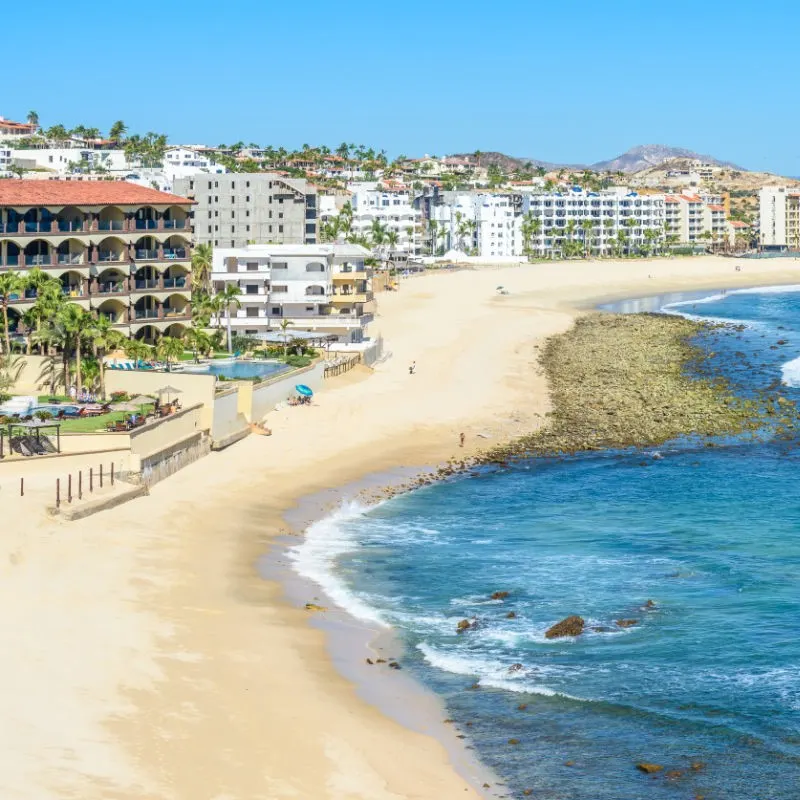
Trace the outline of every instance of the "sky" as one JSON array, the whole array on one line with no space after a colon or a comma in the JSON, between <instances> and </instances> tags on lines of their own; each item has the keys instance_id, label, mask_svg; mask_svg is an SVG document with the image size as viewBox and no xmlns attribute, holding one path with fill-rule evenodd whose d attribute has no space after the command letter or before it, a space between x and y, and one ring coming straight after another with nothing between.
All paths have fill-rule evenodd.
<instances>
[{"instance_id":1,"label":"sky","mask_svg":"<svg viewBox=\"0 0 800 800\"><path fill-rule=\"evenodd\" d=\"M698 0L496 0L492 3L407 0L403 3L305 0L300 3L243 1L142 4L85 2L79 8L53 0L41 0L35 5L4 3L4 24L3 62L13 64L0 88L0 116L19 120L35 109L43 124L107 128L121 118L132 132L167 132L171 143L230 143L239 140L289 148L322 144L335 148L343 140L386 150L390 157L496 150L517 156L556 162L589 163L616 156L634 145L656 143L689 148L752 169L800 176L797 130L800 106L796 36L800 26L800 3L787 1Z\"/></svg>"}]
</instances>

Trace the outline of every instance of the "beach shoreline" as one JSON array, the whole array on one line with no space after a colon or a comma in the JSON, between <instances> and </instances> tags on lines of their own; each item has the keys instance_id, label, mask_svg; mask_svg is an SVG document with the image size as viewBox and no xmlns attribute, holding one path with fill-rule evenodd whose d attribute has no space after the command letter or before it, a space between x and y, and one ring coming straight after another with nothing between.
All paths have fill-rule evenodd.
<instances>
[{"instance_id":1,"label":"beach shoreline","mask_svg":"<svg viewBox=\"0 0 800 800\"><path fill-rule=\"evenodd\" d=\"M584 307L610 297L643 297L670 291L798 283L799 269L747 263L744 272L734 273L735 259L708 259L573 263L427 275L402 284L399 292L383 296L377 326L393 355L372 374L356 372L334 380L310 408L281 410L269 416L272 438L252 437L191 465L130 505L64 527L51 519L29 518L7 539L5 648L12 655L5 667L9 729L31 729L24 739L7 736L6 759L13 763L0 784L16 797L61 797L78 787L85 798L193 797L478 797L480 792L453 771L453 757L435 736L408 730L363 700L330 659L326 634L309 623L310 613L284 599L285 588L259 574L258 561L287 531L287 515L304 499L325 492L334 500L336 489L388 470L419 469L457 459L535 428L549 409L546 381L538 366L536 349L551 335L566 330ZM38 660L19 654L21 629L40 625L49 613L53 630ZM24 700L60 659L55 709L33 709ZM510 296L496 296L498 282L511 290ZM419 371L410 377L406 365L415 359ZM363 663L363 653L350 653L351 661ZM459 433L466 432L466 448L459 448Z\"/></svg>"}]
</instances>

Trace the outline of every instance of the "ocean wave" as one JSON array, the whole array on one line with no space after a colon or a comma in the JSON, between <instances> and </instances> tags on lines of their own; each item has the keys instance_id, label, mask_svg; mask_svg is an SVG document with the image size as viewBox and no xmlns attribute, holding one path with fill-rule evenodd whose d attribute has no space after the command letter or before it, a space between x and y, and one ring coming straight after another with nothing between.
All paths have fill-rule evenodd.
<instances>
[{"instance_id":1,"label":"ocean wave","mask_svg":"<svg viewBox=\"0 0 800 800\"><path fill-rule=\"evenodd\" d=\"M331 514L312 524L306 531L303 542L289 549L288 554L298 575L315 582L334 603L357 619L386 627L390 627L378 611L349 589L347 585L336 573L335 566L337 558L358 548L358 542L354 534L348 530L346 524L359 518L371 508L354 501L343 503Z\"/></svg>"},{"instance_id":2,"label":"ocean wave","mask_svg":"<svg viewBox=\"0 0 800 800\"><path fill-rule=\"evenodd\" d=\"M794 388L800 387L800 357L788 361L781 366L782 383L787 386Z\"/></svg>"}]
</instances>

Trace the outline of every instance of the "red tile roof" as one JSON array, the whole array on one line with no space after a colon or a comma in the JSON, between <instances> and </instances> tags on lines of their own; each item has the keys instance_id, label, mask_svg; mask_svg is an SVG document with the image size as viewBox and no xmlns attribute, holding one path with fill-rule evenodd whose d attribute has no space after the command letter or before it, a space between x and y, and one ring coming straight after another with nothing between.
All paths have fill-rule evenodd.
<instances>
[{"instance_id":1,"label":"red tile roof","mask_svg":"<svg viewBox=\"0 0 800 800\"><path fill-rule=\"evenodd\" d=\"M730 222L730 225L735 228L747 228L750 226L744 222L735 220Z\"/></svg>"},{"instance_id":2,"label":"red tile roof","mask_svg":"<svg viewBox=\"0 0 800 800\"><path fill-rule=\"evenodd\" d=\"M708 208L713 211L725 211L724 206L720 205L709 205Z\"/></svg>"},{"instance_id":3,"label":"red tile roof","mask_svg":"<svg viewBox=\"0 0 800 800\"><path fill-rule=\"evenodd\" d=\"M78 181L6 179L0 181L0 206L41 206L94 205L158 205L191 204L195 202L176 195L122 181L94 181L90 182Z\"/></svg>"},{"instance_id":4,"label":"red tile roof","mask_svg":"<svg viewBox=\"0 0 800 800\"><path fill-rule=\"evenodd\" d=\"M679 203L679 200L674 196L669 195L665 197L665 202L667 203L671 203L675 204Z\"/></svg>"}]
</instances>

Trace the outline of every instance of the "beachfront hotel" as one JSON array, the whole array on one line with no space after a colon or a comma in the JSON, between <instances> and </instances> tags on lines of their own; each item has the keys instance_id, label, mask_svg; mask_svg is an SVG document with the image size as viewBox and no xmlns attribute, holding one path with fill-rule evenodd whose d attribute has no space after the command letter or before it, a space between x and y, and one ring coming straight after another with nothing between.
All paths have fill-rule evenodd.
<instances>
[{"instance_id":1,"label":"beachfront hotel","mask_svg":"<svg viewBox=\"0 0 800 800\"><path fill-rule=\"evenodd\" d=\"M124 334L153 343L162 335L180 336L191 321L192 201L127 182L107 181L90 182L15 180L0 180L0 271L13 270L22 272L37 268L60 280L64 294L73 302L110 319ZM9 301L10 328L19 335L25 332L21 317L35 302L36 290L31 287Z\"/></svg>"},{"instance_id":2,"label":"beachfront hotel","mask_svg":"<svg viewBox=\"0 0 800 800\"><path fill-rule=\"evenodd\" d=\"M318 199L316 189L304 179L288 178L275 173L254 173L208 174L199 172L191 176L176 178L173 189L179 194L196 201L194 234L197 245L203 243L224 248L245 247L249 242L282 244L287 243L314 244L317 240L317 219Z\"/></svg>"},{"instance_id":3,"label":"beachfront hotel","mask_svg":"<svg viewBox=\"0 0 800 800\"><path fill-rule=\"evenodd\" d=\"M214 250L212 280L215 290L220 291L229 283L241 289L241 309L232 308L230 322L235 333L251 336L280 332L282 321L290 322L289 333L298 336L306 332L333 337L340 343L358 344L365 340L367 326L374 318L375 303L371 285L372 270L364 264L370 253L363 246L351 244L287 245L251 245L241 248L219 248ZM227 324L227 316L223 315L222 324Z\"/></svg>"},{"instance_id":4,"label":"beachfront hotel","mask_svg":"<svg viewBox=\"0 0 800 800\"><path fill-rule=\"evenodd\" d=\"M760 245L766 251L800 250L800 192L791 190L784 186L766 186L759 190Z\"/></svg>"}]
</instances>

